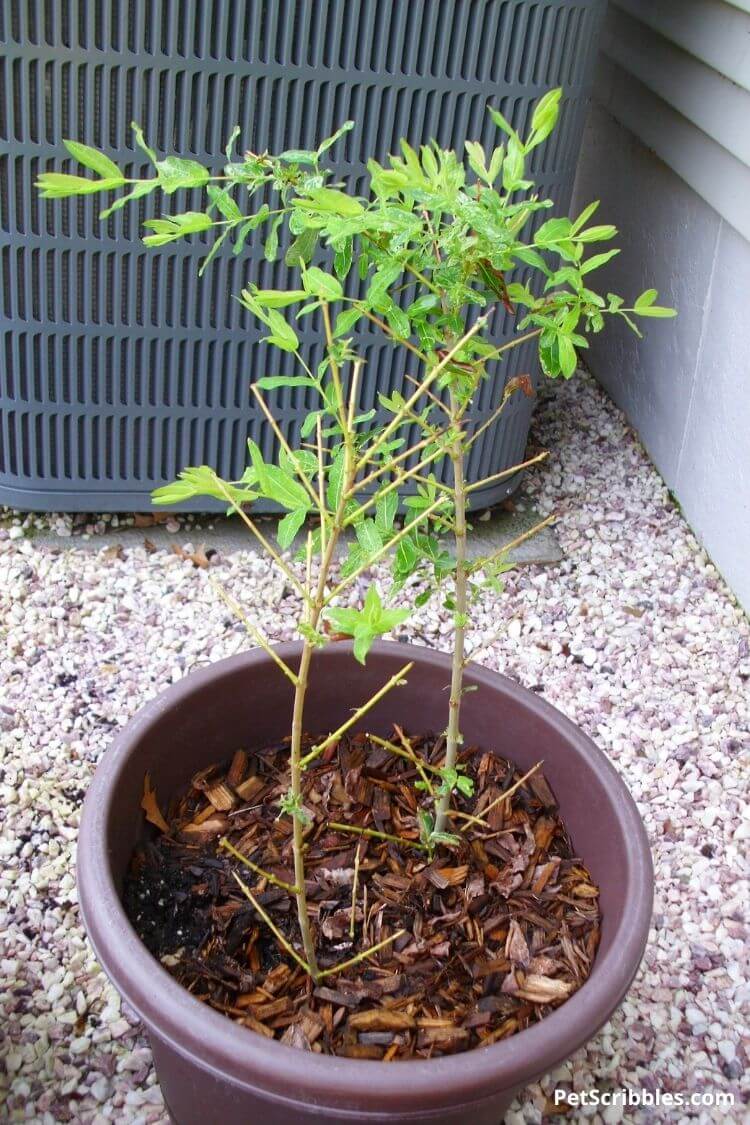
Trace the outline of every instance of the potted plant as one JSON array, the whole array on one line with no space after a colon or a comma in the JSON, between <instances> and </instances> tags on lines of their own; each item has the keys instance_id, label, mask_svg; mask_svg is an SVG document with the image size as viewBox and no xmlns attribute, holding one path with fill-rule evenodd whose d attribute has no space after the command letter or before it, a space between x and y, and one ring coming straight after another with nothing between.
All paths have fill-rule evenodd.
<instances>
[{"instance_id":1,"label":"potted plant","mask_svg":"<svg viewBox=\"0 0 750 1125\"><path fill-rule=\"evenodd\" d=\"M85 803L79 850L79 886L85 923L103 966L147 1025L165 1098L176 1121L300 1120L497 1121L515 1090L562 1060L597 1030L623 998L643 953L651 905L651 867L643 826L624 785L605 758L582 733L536 696L472 663L466 644L474 600L500 589L509 551L470 561L466 548L470 492L465 461L485 425L472 424L471 405L481 379L512 345L535 338L546 374L572 376L585 331L600 331L607 316L670 316L649 289L632 306L589 289L589 275L617 250L587 254L590 244L612 239L614 227L589 224L595 203L575 219L536 220L551 203L533 192L527 158L556 126L559 89L539 101L525 141L497 111L490 111L505 139L490 154L467 144L468 171L455 154L431 145L370 166L370 194L362 199L329 182L323 159L335 136L315 150L231 156L218 177L191 159L158 158L135 129L156 175L132 182L98 151L67 141L69 149L98 179L44 173L39 185L47 197L124 189L103 214L154 191L205 190L208 206L146 221L154 247L195 233L215 235L206 261L229 239L237 252L261 229L268 259L278 255L281 235L300 279L295 290L264 290L249 282L239 300L268 330L267 342L299 360L299 375L262 375L252 389L279 443L274 461L250 441L248 466L240 481L225 481L205 465L188 469L154 498L168 505L200 494L219 498L248 526L299 600L298 644L274 647L227 591L216 590L243 619L255 648L186 678L141 710L101 763ZM421 361L412 394L381 396L386 423L361 406L366 369L346 335L363 318ZM441 597L454 622L449 656L379 640L431 596ZM309 396L310 407L295 448L285 440L266 395L289 388ZM301 353L289 310L318 322L326 346L315 367ZM285 510L273 543L251 515L258 496ZM525 309L512 344L492 346L489 320ZM359 579L386 557L393 563L390 593L372 584L361 597ZM529 378L506 384L497 412L517 393L533 394Z\"/></svg>"}]
</instances>

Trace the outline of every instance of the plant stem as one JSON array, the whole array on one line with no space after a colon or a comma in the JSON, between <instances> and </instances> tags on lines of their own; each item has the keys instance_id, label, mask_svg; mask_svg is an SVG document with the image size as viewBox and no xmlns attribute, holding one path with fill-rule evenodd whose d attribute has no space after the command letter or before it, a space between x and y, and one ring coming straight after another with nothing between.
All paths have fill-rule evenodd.
<instances>
[{"instance_id":1,"label":"plant stem","mask_svg":"<svg viewBox=\"0 0 750 1125\"><path fill-rule=\"evenodd\" d=\"M417 770L426 790L431 798L434 799L434 789L429 779L428 775L415 751L399 726L395 724L395 729L409 760L410 760Z\"/></svg>"},{"instance_id":2,"label":"plant stem","mask_svg":"<svg viewBox=\"0 0 750 1125\"><path fill-rule=\"evenodd\" d=\"M229 504L261 544L297 592L305 601L309 601L309 595L297 578L294 573L244 510L233 498L221 479L216 476L216 482Z\"/></svg>"},{"instance_id":3,"label":"plant stem","mask_svg":"<svg viewBox=\"0 0 750 1125\"><path fill-rule=\"evenodd\" d=\"M393 742L368 732L367 738L395 755L413 763L414 765L414 759L408 752L400 747L396 746ZM441 769L430 764L425 761L421 763L423 769L436 775L441 777Z\"/></svg>"},{"instance_id":4,"label":"plant stem","mask_svg":"<svg viewBox=\"0 0 750 1125\"><path fill-rule=\"evenodd\" d=\"M404 678L413 667L413 662L409 662L404 666L392 677L373 695L363 704L355 710L349 718L310 751L301 761L301 765L304 770L311 763L352 726L391 690L404 682Z\"/></svg>"},{"instance_id":5,"label":"plant stem","mask_svg":"<svg viewBox=\"0 0 750 1125\"><path fill-rule=\"evenodd\" d=\"M485 827L490 827L484 818L498 805L504 801L509 799L526 781L531 776L540 768L543 763L541 760L533 766L517 781L507 790L490 803L482 812L481 816L477 817L471 817L470 823L480 824ZM465 832L469 826L469 822L460 828L460 832Z\"/></svg>"},{"instance_id":6,"label":"plant stem","mask_svg":"<svg viewBox=\"0 0 750 1125\"><path fill-rule=\"evenodd\" d=\"M446 734L446 751L443 765L445 769L455 768L461 738L460 731L460 711L463 680L465 639L468 604L467 536L466 521L466 490L463 437L460 433L449 451L453 474L454 504L455 575L455 622L448 723ZM446 791L436 804L435 832L445 832L450 801L450 792ZM459 413L459 406L455 394L451 389L450 396L451 412L454 417Z\"/></svg>"},{"instance_id":7,"label":"plant stem","mask_svg":"<svg viewBox=\"0 0 750 1125\"><path fill-rule=\"evenodd\" d=\"M350 914L349 931L350 939L354 938L356 918L356 897L358 888L360 861L361 863L361 841L357 848L355 855L354 871Z\"/></svg>"},{"instance_id":8,"label":"plant stem","mask_svg":"<svg viewBox=\"0 0 750 1125\"><path fill-rule=\"evenodd\" d=\"M337 974L372 956L407 932L403 929L401 929L375 945L336 965L328 969L324 970L319 974L321 978Z\"/></svg>"},{"instance_id":9,"label":"plant stem","mask_svg":"<svg viewBox=\"0 0 750 1125\"><path fill-rule=\"evenodd\" d=\"M401 530L372 555L353 571L343 578L325 600L326 606L364 571L369 569L386 554L417 526L427 521L428 517L439 507L443 505L445 501L443 495L440 498L402 527Z\"/></svg>"},{"instance_id":10,"label":"plant stem","mask_svg":"<svg viewBox=\"0 0 750 1125\"><path fill-rule=\"evenodd\" d=\"M295 896L299 928L310 974L317 982L319 973L306 896L304 854L304 825L300 817L295 815L292 819L293 827L293 837L292 844L296 890ZM295 691L292 724L290 755L291 796L298 806L302 799L302 783L301 750L303 730L303 714L313 648L311 642L305 639L302 652ZM312 606L309 624L314 628L313 615L317 621L316 608Z\"/></svg>"},{"instance_id":11,"label":"plant stem","mask_svg":"<svg viewBox=\"0 0 750 1125\"><path fill-rule=\"evenodd\" d=\"M542 530L556 521L556 515L552 514L539 522L488 556L477 559L472 563L467 565L467 573L472 573L483 569L516 548Z\"/></svg>"},{"instance_id":12,"label":"plant stem","mask_svg":"<svg viewBox=\"0 0 750 1125\"><path fill-rule=\"evenodd\" d=\"M512 476L525 469L541 462L547 459L549 455L548 450L543 452L518 464L475 482L469 485L466 489L467 494L493 483L497 483Z\"/></svg>"},{"instance_id":13,"label":"plant stem","mask_svg":"<svg viewBox=\"0 0 750 1125\"><path fill-rule=\"evenodd\" d=\"M404 846L412 847L422 850L427 850L426 846L419 842L395 835L381 832L377 830L335 822L330 822L328 826L332 830L364 836L370 838L383 840L395 843Z\"/></svg>"},{"instance_id":14,"label":"plant stem","mask_svg":"<svg viewBox=\"0 0 750 1125\"><path fill-rule=\"evenodd\" d=\"M250 621L242 608L212 576L208 575L208 579L213 589L244 625L248 633L253 639L270 657L292 684L297 685L297 676L282 659L264 636Z\"/></svg>"},{"instance_id":15,"label":"plant stem","mask_svg":"<svg viewBox=\"0 0 750 1125\"><path fill-rule=\"evenodd\" d=\"M343 524L346 494L356 475L357 467L354 461L354 446L348 420L352 415L352 409L347 412L337 366L331 358L332 369L336 370L335 383L339 416L345 440L345 457L344 486L333 518L329 536L322 553L316 590L312 599L307 592L308 606L307 625L316 632L325 603L325 596L328 577ZM308 637L304 638L294 697L290 752L290 789L293 802L298 808L302 799L302 778L305 767L302 750L304 708L314 645ZM292 845L295 875L297 916L309 971L315 982L320 977L306 896L304 850L304 825L300 817L295 815L292 819L293 823ZM324 321L330 355L333 346L333 340L328 306L324 305ZM355 365L352 383L352 401L356 393L361 362Z\"/></svg>"},{"instance_id":16,"label":"plant stem","mask_svg":"<svg viewBox=\"0 0 750 1125\"><path fill-rule=\"evenodd\" d=\"M320 498L315 491L308 478L301 468L297 459L273 415L267 405L263 396L257 386L253 384L251 389L272 429L281 447L287 454L298 478L315 505L319 508L320 519L323 524L327 513L324 503L320 508Z\"/></svg>"},{"instance_id":17,"label":"plant stem","mask_svg":"<svg viewBox=\"0 0 750 1125\"><path fill-rule=\"evenodd\" d=\"M286 951L305 971L316 979L311 966L298 953L272 921L270 917L247 886L235 871L231 873L233 877L254 907L256 911L266 924L274 935L279 943Z\"/></svg>"},{"instance_id":18,"label":"plant stem","mask_svg":"<svg viewBox=\"0 0 750 1125\"><path fill-rule=\"evenodd\" d=\"M288 883L280 879L257 865L232 845L225 836L219 842L219 846L227 851L235 858L241 862L260 877L277 886L295 895L299 894L299 888Z\"/></svg>"}]
</instances>

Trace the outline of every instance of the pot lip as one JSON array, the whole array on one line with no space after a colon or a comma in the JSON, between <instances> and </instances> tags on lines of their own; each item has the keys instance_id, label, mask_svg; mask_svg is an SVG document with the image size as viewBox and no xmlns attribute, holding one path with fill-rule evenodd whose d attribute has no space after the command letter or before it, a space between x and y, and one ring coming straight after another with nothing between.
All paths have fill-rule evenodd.
<instances>
[{"instance_id":1,"label":"pot lip","mask_svg":"<svg viewBox=\"0 0 750 1125\"><path fill-rule=\"evenodd\" d=\"M83 806L78 854L78 886L83 923L101 964L121 994L159 1039L216 1075L250 1089L261 1088L282 1097L318 1101L324 1099L359 1101L372 1085L374 1062L307 1053L237 1028L233 1022L195 998L171 977L144 945L129 922L114 884L106 842L109 811L132 743L165 714L198 690L228 673L264 664L270 659L261 649L252 649L191 673L147 702L117 736L97 767ZM621 891L631 902L605 954L597 957L591 976L569 1000L534 1026L490 1046L430 1060L407 1060L377 1070L377 1098L381 1107L402 1106L406 1100L424 1107L457 1104L523 1085L557 1065L595 1034L622 1001L640 964L650 924L653 890L653 870L646 830L627 787L605 754L574 724L547 701L502 674L472 663L468 668L473 681L523 700L526 708L575 744L609 795L626 846L627 876ZM449 655L424 647L380 640L372 646L372 655L408 657L444 671L450 667ZM323 659L350 654L351 643L341 642L320 652ZM301 644L291 641L276 647L287 662L300 654Z\"/></svg>"}]
</instances>

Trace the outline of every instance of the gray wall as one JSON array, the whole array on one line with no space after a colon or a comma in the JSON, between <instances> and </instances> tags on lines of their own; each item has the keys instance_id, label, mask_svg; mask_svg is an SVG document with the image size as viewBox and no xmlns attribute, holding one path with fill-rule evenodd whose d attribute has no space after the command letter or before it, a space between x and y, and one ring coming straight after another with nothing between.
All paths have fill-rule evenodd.
<instances>
[{"instance_id":1,"label":"gray wall","mask_svg":"<svg viewBox=\"0 0 750 1125\"><path fill-rule=\"evenodd\" d=\"M690 523L743 605L750 610L750 0L611 0L593 105L581 155L573 207L598 197L602 202L598 218L618 225L623 252L602 271L602 285L630 297L652 283L660 292L660 301L678 307L677 321L645 321L643 342L613 324L591 344L589 359L592 370L630 418L668 486L675 492Z\"/></svg>"}]
</instances>

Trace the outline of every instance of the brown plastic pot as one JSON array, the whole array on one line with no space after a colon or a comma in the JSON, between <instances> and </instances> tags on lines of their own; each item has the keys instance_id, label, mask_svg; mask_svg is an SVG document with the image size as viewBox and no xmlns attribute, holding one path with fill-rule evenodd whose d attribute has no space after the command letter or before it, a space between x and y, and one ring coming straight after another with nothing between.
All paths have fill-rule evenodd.
<instances>
[{"instance_id":1,"label":"brown plastic pot","mask_svg":"<svg viewBox=\"0 0 750 1125\"><path fill-rule=\"evenodd\" d=\"M85 926L103 967L124 998L141 1015L151 1040L159 1081L173 1119L181 1125L316 1122L428 1122L443 1125L498 1125L514 1093L560 1063L595 1034L623 1000L644 952L652 901L652 866L644 827L627 789L603 753L556 709L505 677L474 665L467 668L467 683L480 689L465 696L461 724L466 741L510 757L523 770L541 758L577 851L600 886L603 921L600 946L590 978L572 998L537 1025L492 1046L438 1059L384 1063L328 1057L283 1046L244 1029L189 995L148 952L129 923L120 901L121 883L134 847L148 830L140 808L144 774L149 771L162 802L199 769L237 750L273 744L289 733L292 686L260 649L196 671L146 705L121 733L100 764L84 804L78 858L78 883ZM332 730L409 659L416 662L406 685L393 691L366 717L366 729L386 735L394 720L415 731L434 730L443 724L450 662L443 653L392 643L378 643L363 668L352 658L349 644L334 644L315 655L305 725L312 733ZM300 647L287 644L278 650L293 667Z\"/></svg>"}]
</instances>

